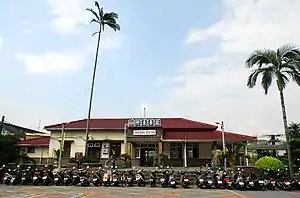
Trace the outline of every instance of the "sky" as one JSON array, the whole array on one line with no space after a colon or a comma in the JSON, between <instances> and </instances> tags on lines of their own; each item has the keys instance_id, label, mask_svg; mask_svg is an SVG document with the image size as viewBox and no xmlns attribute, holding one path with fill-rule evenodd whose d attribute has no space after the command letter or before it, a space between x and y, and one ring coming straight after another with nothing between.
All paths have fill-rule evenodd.
<instances>
[{"instance_id":1,"label":"sky","mask_svg":"<svg viewBox=\"0 0 300 198\"><path fill-rule=\"evenodd\" d=\"M263 48L275 49L284 44L289 43L300 45L300 26L294 24L295 19L299 18L300 0L273 0L271 5L268 0L215 0L211 1L201 0L187 0L183 1L159 0L144 1L136 0L104 0L99 1L105 12L116 12L119 16L118 21L122 30L116 33L107 27L102 35L95 87L92 117L96 118L111 117L141 117L145 106L147 117L183 117L213 124L217 121L224 121L225 130L254 135L283 132L282 118L279 95L274 84L266 96L259 83L256 88L249 90L246 85L247 77L251 71L245 68L245 61L253 50ZM29 0L25 1L3 0L0 7L0 22L2 26L0 33L0 66L1 72L0 115L5 115L8 122L36 129L40 126L86 118L96 46L96 37L91 36L97 29L97 25L89 23L92 15L84 9L95 6L92 0ZM288 122L300 122L299 115L300 88L291 82L285 91Z\"/></svg>"}]
</instances>

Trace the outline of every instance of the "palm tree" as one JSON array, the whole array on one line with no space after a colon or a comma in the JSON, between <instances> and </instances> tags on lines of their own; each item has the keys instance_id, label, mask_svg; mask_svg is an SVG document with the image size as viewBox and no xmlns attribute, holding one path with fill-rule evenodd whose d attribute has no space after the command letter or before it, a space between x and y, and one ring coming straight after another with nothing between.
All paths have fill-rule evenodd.
<instances>
[{"instance_id":1,"label":"palm tree","mask_svg":"<svg viewBox=\"0 0 300 198\"><path fill-rule=\"evenodd\" d=\"M273 80L276 80L277 85L280 97L283 121L286 136L287 146L288 159L289 163L290 174L293 175L291 154L291 150L289 142L290 137L289 134L288 124L285 105L283 90L292 79L294 81L300 86L300 49L293 45L288 44L282 46L276 50L262 49L254 51L246 61L246 68L251 68L255 67L254 69L248 78L247 87L252 88L256 86L257 79L260 74L262 78L261 84L263 88L266 96L271 85Z\"/></svg>"},{"instance_id":2,"label":"palm tree","mask_svg":"<svg viewBox=\"0 0 300 198\"><path fill-rule=\"evenodd\" d=\"M289 127L290 139L299 138L300 138L300 123L296 123L292 122L293 123L290 123Z\"/></svg>"},{"instance_id":3,"label":"palm tree","mask_svg":"<svg viewBox=\"0 0 300 198\"><path fill-rule=\"evenodd\" d=\"M88 149L87 148L89 133L90 125L90 121L92 105L93 94L95 81L96 72L97 66L99 49L101 36L104 31L104 27L107 26L111 28L115 31L119 31L120 30L120 26L116 21L117 18L118 20L118 14L114 12L106 13L104 13L103 8L104 7L100 7L98 2L96 1L95 0L95 5L97 9L98 13L96 12L91 8L87 8L86 10L92 13L94 17L91 21L91 23L95 23L97 24L99 28L97 32L93 33L93 36L97 34L98 34L96 53L93 72L91 89L90 92L90 97L89 101L88 114L86 126L85 143L85 156L89 156L87 154Z\"/></svg>"}]
</instances>

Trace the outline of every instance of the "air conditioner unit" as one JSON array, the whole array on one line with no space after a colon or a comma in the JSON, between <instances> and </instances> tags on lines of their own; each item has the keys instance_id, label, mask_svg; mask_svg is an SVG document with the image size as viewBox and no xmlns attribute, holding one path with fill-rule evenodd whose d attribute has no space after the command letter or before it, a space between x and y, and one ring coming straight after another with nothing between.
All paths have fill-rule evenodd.
<instances>
[{"instance_id":1,"label":"air conditioner unit","mask_svg":"<svg viewBox=\"0 0 300 198\"><path fill-rule=\"evenodd\" d=\"M95 142L94 147L100 147L102 145L100 143L96 143Z\"/></svg>"},{"instance_id":2,"label":"air conditioner unit","mask_svg":"<svg viewBox=\"0 0 300 198\"><path fill-rule=\"evenodd\" d=\"M93 143L89 143L88 142L87 147L93 147Z\"/></svg>"}]
</instances>

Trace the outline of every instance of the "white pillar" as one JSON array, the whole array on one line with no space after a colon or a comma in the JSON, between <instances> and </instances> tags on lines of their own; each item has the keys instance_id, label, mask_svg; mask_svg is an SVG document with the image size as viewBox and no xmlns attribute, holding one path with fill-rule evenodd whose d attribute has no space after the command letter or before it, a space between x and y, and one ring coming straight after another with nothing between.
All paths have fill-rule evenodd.
<instances>
[{"instance_id":1,"label":"white pillar","mask_svg":"<svg viewBox=\"0 0 300 198\"><path fill-rule=\"evenodd\" d=\"M187 143L188 142L184 141L184 167L187 167Z\"/></svg>"},{"instance_id":2,"label":"white pillar","mask_svg":"<svg viewBox=\"0 0 300 198\"><path fill-rule=\"evenodd\" d=\"M246 157L248 155L248 151L247 146L248 143L247 142L244 148L244 153ZM245 161L246 161L246 166L249 166L249 160L247 157Z\"/></svg>"}]
</instances>

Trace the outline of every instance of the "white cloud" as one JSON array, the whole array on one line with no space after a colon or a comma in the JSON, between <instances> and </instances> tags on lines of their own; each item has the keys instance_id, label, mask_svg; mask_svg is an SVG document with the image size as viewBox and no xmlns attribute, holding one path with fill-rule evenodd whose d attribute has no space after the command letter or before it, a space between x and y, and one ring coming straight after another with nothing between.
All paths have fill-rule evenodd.
<instances>
[{"instance_id":1,"label":"white cloud","mask_svg":"<svg viewBox=\"0 0 300 198\"><path fill-rule=\"evenodd\" d=\"M17 58L23 62L26 70L30 74L38 74L55 73L59 73L71 71L76 71L82 69L88 56L92 55L93 57L96 49L96 42L97 42L96 38L91 38L87 45L81 48L70 51L65 51L61 52L57 51L50 51L42 53L18 53ZM102 54L112 55L120 49L122 41L122 35L118 33L115 33L108 36L105 34L103 34L102 42L100 44L100 54ZM102 56L100 55L100 60Z\"/></svg>"},{"instance_id":2,"label":"white cloud","mask_svg":"<svg viewBox=\"0 0 300 198\"><path fill-rule=\"evenodd\" d=\"M24 62L25 67L27 72L31 74L41 74L57 72L61 72L72 71L80 69L83 65L85 56L77 53L70 53L46 52L47 53L35 54L18 54L17 57Z\"/></svg>"},{"instance_id":3,"label":"white cloud","mask_svg":"<svg viewBox=\"0 0 300 198\"><path fill-rule=\"evenodd\" d=\"M53 25L54 30L62 34L72 34L80 32L82 29L79 27L84 24L88 24L89 18L89 13L86 12L86 8L92 6L88 4L92 1L86 0L62 0L64 1L58 0L48 0L49 5L51 9L51 13L55 18L51 21L52 27Z\"/></svg>"},{"instance_id":4,"label":"white cloud","mask_svg":"<svg viewBox=\"0 0 300 198\"><path fill-rule=\"evenodd\" d=\"M23 28L23 33L26 34L31 34L32 32L30 29L26 28L24 30Z\"/></svg>"},{"instance_id":5,"label":"white cloud","mask_svg":"<svg viewBox=\"0 0 300 198\"><path fill-rule=\"evenodd\" d=\"M300 44L300 26L295 25L295 19L299 18L300 1L296 0L290 0L288 4L283 0L273 0L271 5L268 0L251 0L247 1L233 0L223 0L224 15L221 20L204 29L192 29L188 34L186 41L188 44L193 43L199 43L212 37L219 39L220 42L214 54L209 57L200 57L194 60L190 60L183 64L177 74L173 75L167 76L165 81L162 77L159 78L160 86L164 82L170 83L170 80L180 76L181 83L172 84L171 88L167 89L167 97L164 102L152 105L156 110L157 114L184 116L212 123L217 120L225 120L226 129L253 134L260 133L283 133L281 111L279 97L275 84L271 89L269 94L265 97L259 82L257 88L250 90L246 87L246 81L250 71L245 69L244 62L247 57L254 49L261 48L276 48L281 45L287 43ZM299 88L295 84L291 83L285 92L287 110L289 121L293 121L300 122L298 114L298 102L300 98Z\"/></svg>"}]
</instances>

